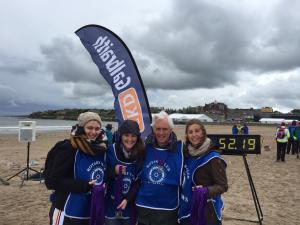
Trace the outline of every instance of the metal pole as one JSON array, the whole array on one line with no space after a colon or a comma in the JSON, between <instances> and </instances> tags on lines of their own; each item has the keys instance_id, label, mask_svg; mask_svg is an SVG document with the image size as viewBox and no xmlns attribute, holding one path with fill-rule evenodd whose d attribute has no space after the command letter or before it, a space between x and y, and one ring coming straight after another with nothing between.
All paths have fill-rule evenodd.
<instances>
[{"instance_id":1,"label":"metal pole","mask_svg":"<svg viewBox=\"0 0 300 225\"><path fill-rule=\"evenodd\" d=\"M258 218L258 221L260 225L262 225L263 216L262 211L255 188L254 184L250 171L246 158L246 156L247 155L243 154L244 165L245 165L247 175L251 191L255 206Z\"/></svg>"},{"instance_id":2,"label":"metal pole","mask_svg":"<svg viewBox=\"0 0 300 225\"><path fill-rule=\"evenodd\" d=\"M262 211L258 198L256 190L254 184L250 171L250 169L248 165L247 161L246 161L249 173L250 176L249 176L251 183L251 187L252 185L253 192L255 196L255 198L257 202L258 208L260 212L261 218L263 218L263 214Z\"/></svg>"},{"instance_id":3,"label":"metal pole","mask_svg":"<svg viewBox=\"0 0 300 225\"><path fill-rule=\"evenodd\" d=\"M29 156L30 146L30 142L28 142L27 145L27 161L26 172L27 170L26 175L26 180L29 180Z\"/></svg>"}]
</instances>

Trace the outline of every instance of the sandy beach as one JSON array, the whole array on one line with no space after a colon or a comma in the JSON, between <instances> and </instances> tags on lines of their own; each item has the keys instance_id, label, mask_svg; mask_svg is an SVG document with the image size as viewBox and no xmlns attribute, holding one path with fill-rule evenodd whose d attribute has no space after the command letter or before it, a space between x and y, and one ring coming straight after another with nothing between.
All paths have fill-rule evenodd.
<instances>
[{"instance_id":1,"label":"sandy beach","mask_svg":"<svg viewBox=\"0 0 300 225\"><path fill-rule=\"evenodd\" d=\"M261 134L263 142L261 155L248 155L247 158L264 217L263 224L272 225L293 225L300 224L300 160L294 155L286 155L286 162L275 162L276 156L276 144L274 138L275 126L250 126L250 134ZM43 183L36 181L25 181L23 187L20 188L21 181L20 177L15 177L9 181L10 185L2 185L0 182L0 225L35 225L48 224L48 213L50 205L48 197L51 192L47 190ZM225 206L223 213L223 225L255 224L247 220L257 221L257 216L244 165L242 156L224 156L228 165L227 174L229 182L229 191L223 195ZM17 134L0 134L0 178L7 179L26 166L27 143L17 141ZM31 144L30 159L32 163L32 167L39 171L43 166L46 155L50 148L58 141L68 137L68 132L49 132L36 135L36 141ZM206 125L208 133L222 133L226 134L231 132L231 126ZM184 126L176 126L175 131L180 138L184 138ZM271 150L266 152L263 146L269 146Z\"/></svg>"}]
</instances>

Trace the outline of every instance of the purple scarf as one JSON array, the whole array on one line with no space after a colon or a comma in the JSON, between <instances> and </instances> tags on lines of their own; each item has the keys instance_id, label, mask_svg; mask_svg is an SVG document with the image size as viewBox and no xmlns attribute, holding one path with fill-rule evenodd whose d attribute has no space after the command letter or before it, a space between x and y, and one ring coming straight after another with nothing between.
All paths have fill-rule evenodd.
<instances>
[{"instance_id":1,"label":"purple scarf","mask_svg":"<svg viewBox=\"0 0 300 225\"><path fill-rule=\"evenodd\" d=\"M206 207L208 195L208 189L205 187L201 188L194 188L193 193L192 200L191 217L192 225L206 225L206 221L205 214Z\"/></svg>"},{"instance_id":2,"label":"purple scarf","mask_svg":"<svg viewBox=\"0 0 300 225\"><path fill-rule=\"evenodd\" d=\"M120 164L118 173L119 172L117 177L115 191L116 189L115 198L115 205L117 206L122 202L123 198L122 194L123 182L123 175L122 170L123 172L123 166L121 165ZM130 223L131 225L135 225L137 220L136 216L137 212L136 213L136 208L135 204L132 204L132 207L130 213ZM122 209L118 209L116 214L122 216ZM135 186L133 186L132 191L137 192L137 187Z\"/></svg>"},{"instance_id":3,"label":"purple scarf","mask_svg":"<svg viewBox=\"0 0 300 225\"><path fill-rule=\"evenodd\" d=\"M122 172L123 170L123 166L121 165L120 164L119 169L116 182L115 191L116 191L115 196L115 202L116 208L122 201L122 197L123 181L123 176ZM122 209L117 209L117 215L122 215Z\"/></svg>"},{"instance_id":4,"label":"purple scarf","mask_svg":"<svg viewBox=\"0 0 300 225\"><path fill-rule=\"evenodd\" d=\"M130 225L136 225L137 223L137 211L135 203L132 203L130 213ZM138 185L136 184L134 184L131 190L133 193L137 193L138 189Z\"/></svg>"},{"instance_id":5,"label":"purple scarf","mask_svg":"<svg viewBox=\"0 0 300 225\"><path fill-rule=\"evenodd\" d=\"M103 225L104 223L104 192L105 188L104 185L94 185L91 192L92 192L91 201L90 221L90 225Z\"/></svg>"}]
</instances>

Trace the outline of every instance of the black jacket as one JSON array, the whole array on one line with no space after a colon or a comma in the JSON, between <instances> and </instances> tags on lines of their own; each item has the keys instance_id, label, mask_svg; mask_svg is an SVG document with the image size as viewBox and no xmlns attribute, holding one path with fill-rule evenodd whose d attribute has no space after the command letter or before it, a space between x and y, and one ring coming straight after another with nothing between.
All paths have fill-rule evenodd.
<instances>
[{"instance_id":1,"label":"black jacket","mask_svg":"<svg viewBox=\"0 0 300 225\"><path fill-rule=\"evenodd\" d=\"M53 204L54 207L60 210L63 210L67 198L70 192L77 193L85 193L90 191L92 186L87 181L75 180L74 177L74 163L76 151L71 145L70 141L66 141L63 145L59 146L59 150L55 156L53 164L53 170L49 177L49 183L54 187L55 193Z\"/></svg>"}]
</instances>

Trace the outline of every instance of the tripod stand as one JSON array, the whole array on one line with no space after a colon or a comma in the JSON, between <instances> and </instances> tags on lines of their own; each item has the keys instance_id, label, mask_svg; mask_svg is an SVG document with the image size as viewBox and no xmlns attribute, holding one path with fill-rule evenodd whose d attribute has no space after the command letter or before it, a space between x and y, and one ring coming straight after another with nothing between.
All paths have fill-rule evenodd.
<instances>
[{"instance_id":1,"label":"tripod stand","mask_svg":"<svg viewBox=\"0 0 300 225\"><path fill-rule=\"evenodd\" d=\"M251 191L254 202L254 203L256 210L258 219L258 223L261 225L262 225L263 218L263 214L259 201L254 184L251 174L249 166L246 158L246 154L243 154L243 159L247 175Z\"/></svg>"},{"instance_id":2,"label":"tripod stand","mask_svg":"<svg viewBox=\"0 0 300 225\"><path fill-rule=\"evenodd\" d=\"M28 140L27 145L27 163L26 167L17 173L7 179L7 181L11 179L16 176L17 176L21 173L25 171L26 171L26 178L24 175L22 179L22 185L25 179L26 180L28 181L29 179L29 170L33 171L37 173L41 173L40 172L34 169L29 166L29 157L30 147L30 143Z\"/></svg>"}]
</instances>

